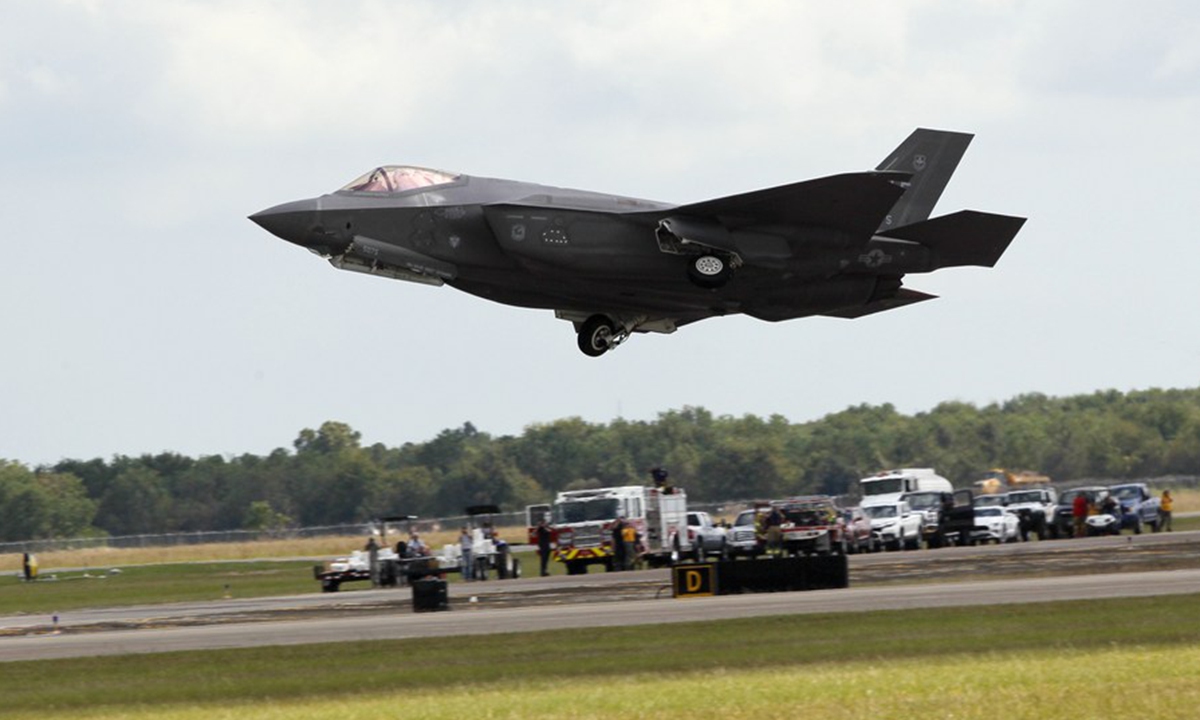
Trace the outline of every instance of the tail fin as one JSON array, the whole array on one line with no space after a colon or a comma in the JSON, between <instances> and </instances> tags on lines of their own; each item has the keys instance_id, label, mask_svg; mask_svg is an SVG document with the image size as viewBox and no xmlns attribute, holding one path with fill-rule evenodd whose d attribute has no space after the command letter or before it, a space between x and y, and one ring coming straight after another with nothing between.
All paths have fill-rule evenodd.
<instances>
[{"instance_id":1,"label":"tail fin","mask_svg":"<svg viewBox=\"0 0 1200 720\"><path fill-rule=\"evenodd\" d=\"M882 171L895 171L912 173L912 178L908 181L906 191L895 204L878 229L881 232L928 219L934 207L974 136L970 134L918 128L875 169Z\"/></svg>"}]
</instances>

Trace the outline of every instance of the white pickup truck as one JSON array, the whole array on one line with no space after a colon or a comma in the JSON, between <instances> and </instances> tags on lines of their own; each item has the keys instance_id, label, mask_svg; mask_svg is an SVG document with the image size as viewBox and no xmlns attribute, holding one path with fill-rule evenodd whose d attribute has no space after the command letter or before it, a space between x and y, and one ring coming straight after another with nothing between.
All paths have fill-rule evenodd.
<instances>
[{"instance_id":1,"label":"white pickup truck","mask_svg":"<svg viewBox=\"0 0 1200 720\"><path fill-rule=\"evenodd\" d=\"M687 528L688 538L695 551L698 560L708 555L717 555L723 558L728 556L728 539L726 529L714 523L709 513L701 511L687 511Z\"/></svg>"},{"instance_id":2,"label":"white pickup truck","mask_svg":"<svg viewBox=\"0 0 1200 720\"><path fill-rule=\"evenodd\" d=\"M1023 537L1030 530L1041 540L1049 538L1054 516L1054 508L1058 501L1057 493L1053 488L1047 487L1031 488L1009 491L1006 495L1006 508L1021 517L1027 513L1029 526L1022 532Z\"/></svg>"}]
</instances>

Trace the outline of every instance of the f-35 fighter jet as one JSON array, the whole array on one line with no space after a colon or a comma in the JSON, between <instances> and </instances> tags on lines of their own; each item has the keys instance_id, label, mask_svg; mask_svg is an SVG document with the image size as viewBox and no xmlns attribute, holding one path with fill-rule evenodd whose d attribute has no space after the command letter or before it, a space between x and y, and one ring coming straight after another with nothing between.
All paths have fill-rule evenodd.
<instances>
[{"instance_id":1,"label":"f-35 fighter jet","mask_svg":"<svg viewBox=\"0 0 1200 720\"><path fill-rule=\"evenodd\" d=\"M856 318L934 297L902 286L903 275L962 265L994 266L1025 219L967 210L929 219L934 206L973 136L918 128L873 171L837 175L695 203L680 205L397 165L378 167L329 195L277 205L249 218L276 236L311 250L338 268L433 285L445 284L495 302L551 310L575 326L581 351L599 357L637 332L669 333L683 325L714 316L742 313L771 322L816 315Z\"/></svg>"}]
</instances>

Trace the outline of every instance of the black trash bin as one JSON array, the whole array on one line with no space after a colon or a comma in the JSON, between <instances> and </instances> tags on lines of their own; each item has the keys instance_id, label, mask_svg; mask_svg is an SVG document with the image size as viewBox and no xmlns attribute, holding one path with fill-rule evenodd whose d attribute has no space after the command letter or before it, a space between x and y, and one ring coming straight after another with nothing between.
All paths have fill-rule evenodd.
<instances>
[{"instance_id":1,"label":"black trash bin","mask_svg":"<svg viewBox=\"0 0 1200 720\"><path fill-rule=\"evenodd\" d=\"M431 578L416 580L412 582L412 596L414 612L448 610L448 599L447 582L441 579Z\"/></svg>"}]
</instances>

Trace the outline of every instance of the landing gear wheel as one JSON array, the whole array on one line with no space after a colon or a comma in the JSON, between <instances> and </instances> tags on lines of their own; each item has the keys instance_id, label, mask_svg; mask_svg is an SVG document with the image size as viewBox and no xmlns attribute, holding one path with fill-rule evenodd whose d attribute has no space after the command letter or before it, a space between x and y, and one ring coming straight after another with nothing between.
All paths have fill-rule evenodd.
<instances>
[{"instance_id":1,"label":"landing gear wheel","mask_svg":"<svg viewBox=\"0 0 1200 720\"><path fill-rule=\"evenodd\" d=\"M604 354L614 345L615 327L612 321L604 315L593 315L586 320L580 328L578 335L578 344L581 351L591 357L597 357Z\"/></svg>"},{"instance_id":2,"label":"landing gear wheel","mask_svg":"<svg viewBox=\"0 0 1200 720\"><path fill-rule=\"evenodd\" d=\"M688 271L691 281L701 287L711 289L723 286L729 279L731 272L730 267L726 259L716 255L707 254L696 256L689 261Z\"/></svg>"}]
</instances>

